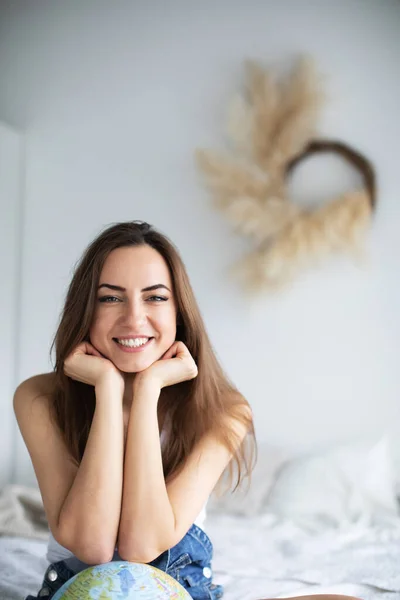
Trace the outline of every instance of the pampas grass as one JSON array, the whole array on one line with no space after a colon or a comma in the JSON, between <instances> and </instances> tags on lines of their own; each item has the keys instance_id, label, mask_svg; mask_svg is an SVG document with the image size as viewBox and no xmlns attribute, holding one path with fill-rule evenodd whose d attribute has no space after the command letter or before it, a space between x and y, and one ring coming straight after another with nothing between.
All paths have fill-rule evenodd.
<instances>
[{"instance_id":1,"label":"pampas grass","mask_svg":"<svg viewBox=\"0 0 400 600\"><path fill-rule=\"evenodd\" d=\"M360 256L365 235L370 225L371 209L369 194L362 189L342 196L312 211L304 211L285 228L280 231L272 240L263 242L251 253L236 265L234 271L244 286L257 293L263 289L275 290L280 288L293 280L301 270L312 265L319 265L323 259L336 252L347 252L353 254L358 258Z\"/></svg>"},{"instance_id":2,"label":"pampas grass","mask_svg":"<svg viewBox=\"0 0 400 600\"><path fill-rule=\"evenodd\" d=\"M285 179L288 172L307 150L316 134L318 117L324 102L314 64L310 59L303 58L297 62L289 76L281 82L271 71L252 61L246 64L246 89L244 94L235 97L228 114L228 130L231 152L224 154L202 149L196 151L197 164L211 191L215 207L225 215L238 234L249 237L255 243L255 250L234 266L233 271L251 291L257 292L264 288L277 289L289 282L305 267L318 263L325 257L336 252L358 252L370 223L371 213L371 193L364 189L354 191L333 200L316 209L305 209L297 206L288 199ZM348 158L353 150L343 148L340 152ZM338 151L339 144L331 143L331 150ZM363 164L358 164L354 165L363 171Z\"/></svg>"}]
</instances>

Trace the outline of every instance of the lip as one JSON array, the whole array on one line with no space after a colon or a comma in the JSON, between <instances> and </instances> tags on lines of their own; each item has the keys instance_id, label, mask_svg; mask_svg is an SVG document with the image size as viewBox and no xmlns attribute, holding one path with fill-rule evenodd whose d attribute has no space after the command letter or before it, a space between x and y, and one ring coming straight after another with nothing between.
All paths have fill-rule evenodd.
<instances>
[{"instance_id":1,"label":"lip","mask_svg":"<svg viewBox=\"0 0 400 600\"><path fill-rule=\"evenodd\" d=\"M124 346L118 343L115 338L113 340L119 350L126 353L135 353L142 352L153 342L154 338L150 337L146 343L141 346L137 347L132 347ZM129 336L125 337L121 337L117 339L132 339L144 337L149 337L147 336Z\"/></svg>"}]
</instances>

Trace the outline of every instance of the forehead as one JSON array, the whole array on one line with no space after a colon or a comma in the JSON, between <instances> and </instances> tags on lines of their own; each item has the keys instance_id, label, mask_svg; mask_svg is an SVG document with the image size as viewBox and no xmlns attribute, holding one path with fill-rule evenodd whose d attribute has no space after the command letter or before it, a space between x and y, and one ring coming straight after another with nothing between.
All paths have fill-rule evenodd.
<instances>
[{"instance_id":1,"label":"forehead","mask_svg":"<svg viewBox=\"0 0 400 600\"><path fill-rule=\"evenodd\" d=\"M119 248L112 251L107 258L103 266L100 277L100 283L108 283L125 287L132 286L144 287L159 283L162 283L171 288L172 284L171 277L168 266L162 255L150 246L145 245L141 246Z\"/></svg>"}]
</instances>

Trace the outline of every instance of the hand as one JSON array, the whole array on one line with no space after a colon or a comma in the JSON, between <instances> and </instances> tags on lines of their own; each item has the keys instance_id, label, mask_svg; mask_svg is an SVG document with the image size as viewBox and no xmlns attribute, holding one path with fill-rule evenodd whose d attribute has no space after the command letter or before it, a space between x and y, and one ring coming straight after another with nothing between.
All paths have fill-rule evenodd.
<instances>
[{"instance_id":1,"label":"hand","mask_svg":"<svg viewBox=\"0 0 400 600\"><path fill-rule=\"evenodd\" d=\"M197 376L198 372L197 366L188 349L183 342L178 341L172 345L162 358L140 373L138 375L135 381L135 385L140 381L151 379L151 381L156 382L160 389L169 386L185 381L193 379Z\"/></svg>"},{"instance_id":2,"label":"hand","mask_svg":"<svg viewBox=\"0 0 400 600\"><path fill-rule=\"evenodd\" d=\"M124 379L122 374L111 361L105 358L88 342L81 342L71 353L64 362L64 373L71 378L89 385L96 386L105 378L110 377L114 377L124 385Z\"/></svg>"}]
</instances>

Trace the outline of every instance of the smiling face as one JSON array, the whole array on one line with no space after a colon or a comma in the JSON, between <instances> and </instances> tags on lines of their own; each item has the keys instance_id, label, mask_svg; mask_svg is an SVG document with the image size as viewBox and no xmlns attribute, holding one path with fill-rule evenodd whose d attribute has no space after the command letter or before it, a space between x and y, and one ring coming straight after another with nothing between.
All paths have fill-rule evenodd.
<instances>
[{"instance_id":1,"label":"smiling face","mask_svg":"<svg viewBox=\"0 0 400 600\"><path fill-rule=\"evenodd\" d=\"M116 248L107 257L100 275L95 312L90 330L90 340L94 347L113 363L121 371L127 373L136 373L144 370L160 358L174 342L176 337L176 304L171 277L167 264L161 254L148 245Z\"/></svg>"}]
</instances>

